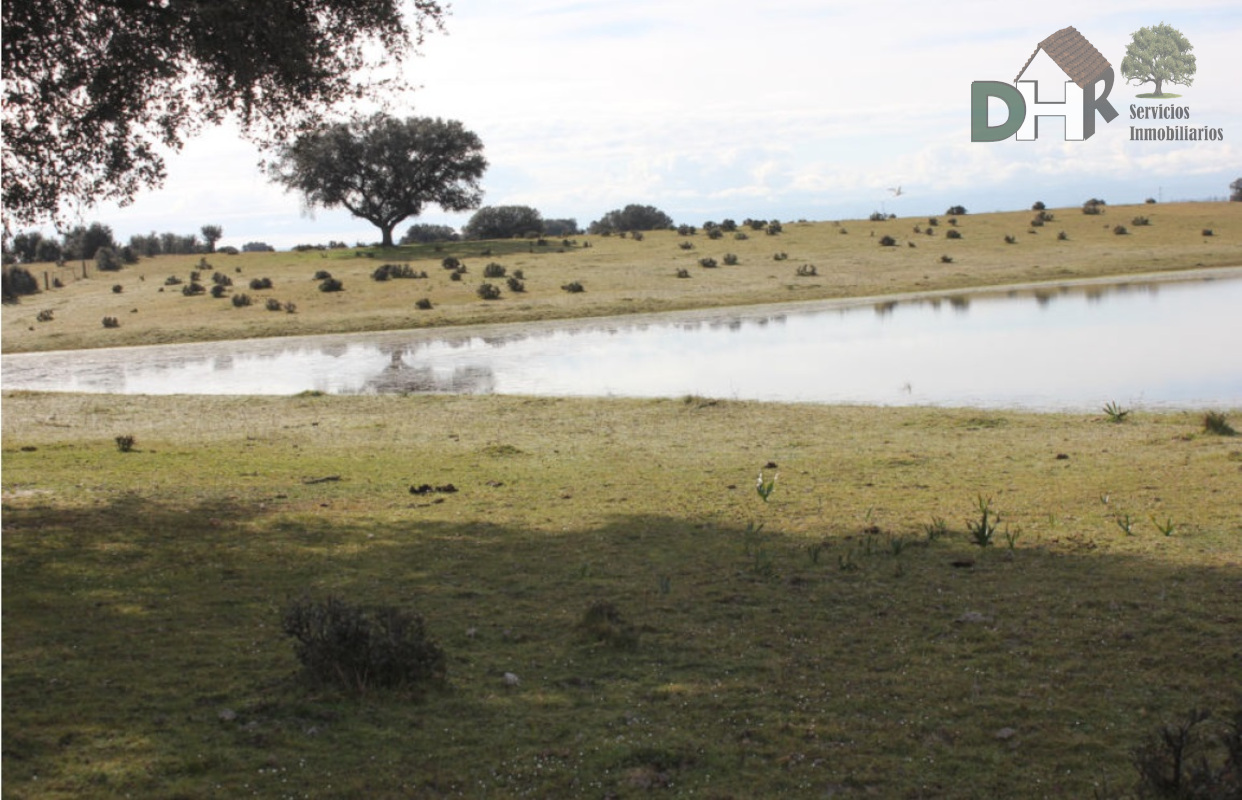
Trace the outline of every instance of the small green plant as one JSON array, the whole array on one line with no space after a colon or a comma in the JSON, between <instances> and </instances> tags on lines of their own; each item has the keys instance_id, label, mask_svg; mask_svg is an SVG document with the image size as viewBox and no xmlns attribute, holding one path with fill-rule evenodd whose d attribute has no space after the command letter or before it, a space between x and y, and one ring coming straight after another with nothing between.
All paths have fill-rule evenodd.
<instances>
[{"instance_id":1,"label":"small green plant","mask_svg":"<svg viewBox=\"0 0 1242 800\"><path fill-rule=\"evenodd\" d=\"M136 443L135 437L131 435L118 435L114 441L119 452L128 453L134 450Z\"/></svg>"},{"instance_id":2,"label":"small green plant","mask_svg":"<svg viewBox=\"0 0 1242 800\"><path fill-rule=\"evenodd\" d=\"M991 498L984 499L981 494L977 500L977 505L980 515L978 521L967 521L967 529L973 543L983 548L991 545L1001 519L999 514L992 511L991 506Z\"/></svg>"},{"instance_id":3,"label":"small green plant","mask_svg":"<svg viewBox=\"0 0 1242 800\"><path fill-rule=\"evenodd\" d=\"M1133 530L1134 522L1131 517L1127 512L1126 514L1115 516L1115 522L1122 531L1128 536L1133 536L1134 534Z\"/></svg>"},{"instance_id":4,"label":"small green plant","mask_svg":"<svg viewBox=\"0 0 1242 800\"><path fill-rule=\"evenodd\" d=\"M1175 531L1175 525L1171 518L1166 517L1165 521L1162 523L1153 515L1151 519L1156 528L1166 537L1171 537Z\"/></svg>"},{"instance_id":5,"label":"small green plant","mask_svg":"<svg viewBox=\"0 0 1242 800\"><path fill-rule=\"evenodd\" d=\"M947 524L944 519L938 516L933 516L930 522L924 524L923 528L929 543L945 536L948 532Z\"/></svg>"},{"instance_id":6,"label":"small green plant","mask_svg":"<svg viewBox=\"0 0 1242 800\"><path fill-rule=\"evenodd\" d=\"M908 543L902 537L894 536L889 539L889 546L891 554L895 557L900 556Z\"/></svg>"},{"instance_id":7,"label":"small green plant","mask_svg":"<svg viewBox=\"0 0 1242 800\"><path fill-rule=\"evenodd\" d=\"M807 546L806 550L809 558L812 564L818 565L820 557L823 551L825 546L823 542L817 542Z\"/></svg>"},{"instance_id":8,"label":"small green plant","mask_svg":"<svg viewBox=\"0 0 1242 800\"><path fill-rule=\"evenodd\" d=\"M426 633L422 616L390 606L363 608L333 597L317 602L305 596L287 605L282 616L282 632L296 640L295 652L307 676L316 683L334 685L349 691L364 693L373 688L409 688L443 681L447 670L445 653Z\"/></svg>"},{"instance_id":9,"label":"small green plant","mask_svg":"<svg viewBox=\"0 0 1242 800\"><path fill-rule=\"evenodd\" d=\"M625 621L621 613L613 603L606 601L595 601L587 608L578 624L578 628L583 637L591 642L604 645L621 650L632 650L637 648L639 641L638 632L632 625Z\"/></svg>"},{"instance_id":10,"label":"small green plant","mask_svg":"<svg viewBox=\"0 0 1242 800\"><path fill-rule=\"evenodd\" d=\"M1012 552L1016 549L1016 542L1022 536L1022 531L1021 527L1016 526L1011 529L1007 527L1004 534L1008 550Z\"/></svg>"},{"instance_id":11,"label":"small green plant","mask_svg":"<svg viewBox=\"0 0 1242 800\"><path fill-rule=\"evenodd\" d=\"M1114 401L1110 401L1101 408L1110 422L1119 424L1125 421L1131 412L1130 410L1124 409Z\"/></svg>"},{"instance_id":12,"label":"small green plant","mask_svg":"<svg viewBox=\"0 0 1242 800\"><path fill-rule=\"evenodd\" d=\"M756 488L757 492L763 501L766 503L775 488L779 473L775 473L770 481L766 481L762 469L757 479Z\"/></svg>"},{"instance_id":13,"label":"small green plant","mask_svg":"<svg viewBox=\"0 0 1242 800\"><path fill-rule=\"evenodd\" d=\"M1225 414L1221 412L1209 411L1205 413L1203 423L1204 431L1211 434L1223 436L1236 436L1237 432L1229 423Z\"/></svg>"}]
</instances>

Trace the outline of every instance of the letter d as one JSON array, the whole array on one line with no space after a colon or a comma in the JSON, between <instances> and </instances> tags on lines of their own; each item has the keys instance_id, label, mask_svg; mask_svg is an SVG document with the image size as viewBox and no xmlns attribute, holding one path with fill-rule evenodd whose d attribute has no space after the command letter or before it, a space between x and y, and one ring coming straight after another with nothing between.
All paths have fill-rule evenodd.
<instances>
[{"instance_id":1,"label":"letter d","mask_svg":"<svg viewBox=\"0 0 1242 800\"><path fill-rule=\"evenodd\" d=\"M995 81L976 81L971 83L971 142L994 142L1006 139L1014 135L1020 128L1026 117L1026 102L1020 92L1012 85ZM1001 124L993 127L988 125L988 100L992 96L1003 101L1007 107L1007 119Z\"/></svg>"}]
</instances>

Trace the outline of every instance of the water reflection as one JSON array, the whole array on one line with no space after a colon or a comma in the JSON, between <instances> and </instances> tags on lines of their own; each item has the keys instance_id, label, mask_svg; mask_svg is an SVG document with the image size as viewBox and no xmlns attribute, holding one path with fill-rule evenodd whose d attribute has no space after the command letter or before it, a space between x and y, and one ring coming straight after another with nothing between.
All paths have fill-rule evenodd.
<instances>
[{"instance_id":1,"label":"water reflection","mask_svg":"<svg viewBox=\"0 0 1242 800\"><path fill-rule=\"evenodd\" d=\"M768 400L889 404L923 404L1093 409L1109 399L1133 406L1242 406L1242 356L1224 343L1242 340L1242 279L1157 284L1131 281L1109 286L1058 287L870 301L860 305L821 305L513 326L255 341L3 357L5 388L128 393L291 394L310 389L333 393L478 393L658 396L700 395Z\"/></svg>"}]
</instances>

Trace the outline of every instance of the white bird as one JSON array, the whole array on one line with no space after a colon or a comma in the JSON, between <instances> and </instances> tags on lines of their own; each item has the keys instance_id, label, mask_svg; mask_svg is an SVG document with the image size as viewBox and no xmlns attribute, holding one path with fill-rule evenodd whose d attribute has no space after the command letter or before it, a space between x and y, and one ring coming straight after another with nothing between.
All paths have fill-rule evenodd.
<instances>
[{"instance_id":1,"label":"white bird","mask_svg":"<svg viewBox=\"0 0 1242 800\"><path fill-rule=\"evenodd\" d=\"M888 191L892 192L894 196L901 196L903 193L901 186L895 187L896 188L890 187Z\"/></svg>"}]
</instances>

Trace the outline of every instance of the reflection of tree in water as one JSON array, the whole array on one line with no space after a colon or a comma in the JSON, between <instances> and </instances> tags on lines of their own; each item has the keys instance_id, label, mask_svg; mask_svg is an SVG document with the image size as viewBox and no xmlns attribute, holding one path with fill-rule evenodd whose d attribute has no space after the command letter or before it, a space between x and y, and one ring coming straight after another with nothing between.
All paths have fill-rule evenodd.
<instances>
[{"instance_id":1,"label":"reflection of tree in water","mask_svg":"<svg viewBox=\"0 0 1242 800\"><path fill-rule=\"evenodd\" d=\"M475 365L456 367L448 376L438 376L430 366L421 365L411 366L404 361L405 349L394 349L389 352L390 362L379 374L364 383L361 392L383 394L434 393L486 394L495 392L495 375L491 367Z\"/></svg>"}]
</instances>

